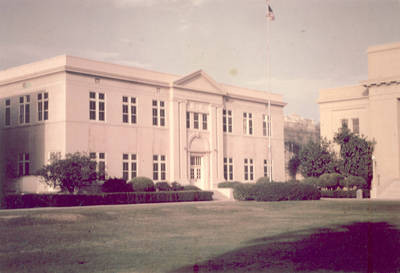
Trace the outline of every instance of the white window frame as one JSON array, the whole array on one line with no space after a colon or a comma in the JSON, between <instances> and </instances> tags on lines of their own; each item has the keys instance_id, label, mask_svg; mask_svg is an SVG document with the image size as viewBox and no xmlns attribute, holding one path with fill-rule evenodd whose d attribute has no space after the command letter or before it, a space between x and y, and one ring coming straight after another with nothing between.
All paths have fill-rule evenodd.
<instances>
[{"instance_id":1,"label":"white window frame","mask_svg":"<svg viewBox=\"0 0 400 273\"><path fill-rule=\"evenodd\" d=\"M232 110L224 109L223 110L223 132L228 133L232 133Z\"/></svg>"},{"instance_id":2,"label":"white window frame","mask_svg":"<svg viewBox=\"0 0 400 273\"><path fill-rule=\"evenodd\" d=\"M254 162L252 158L245 158L244 161L244 180L247 181L253 181L254 179Z\"/></svg>"},{"instance_id":3,"label":"white window frame","mask_svg":"<svg viewBox=\"0 0 400 273\"><path fill-rule=\"evenodd\" d=\"M263 114L263 136L272 136L272 124L270 116L266 114Z\"/></svg>"},{"instance_id":4,"label":"white window frame","mask_svg":"<svg viewBox=\"0 0 400 273\"><path fill-rule=\"evenodd\" d=\"M153 157L153 181L166 181L166 156L164 155L158 155L154 154Z\"/></svg>"},{"instance_id":5,"label":"white window frame","mask_svg":"<svg viewBox=\"0 0 400 273\"><path fill-rule=\"evenodd\" d=\"M187 111L186 114L186 127L187 129L198 130L207 131L208 129L208 115L207 113L191 112Z\"/></svg>"},{"instance_id":6,"label":"white window frame","mask_svg":"<svg viewBox=\"0 0 400 273\"><path fill-rule=\"evenodd\" d=\"M166 112L165 101L161 100L157 100L153 99L152 102L152 125L158 127L165 127L166 125Z\"/></svg>"},{"instance_id":7,"label":"white window frame","mask_svg":"<svg viewBox=\"0 0 400 273\"><path fill-rule=\"evenodd\" d=\"M253 135L253 116L251 112L243 112L243 133L246 135Z\"/></svg>"},{"instance_id":8,"label":"white window frame","mask_svg":"<svg viewBox=\"0 0 400 273\"><path fill-rule=\"evenodd\" d=\"M18 176L22 176L29 175L30 169L30 157L29 153L19 153L18 156Z\"/></svg>"},{"instance_id":9,"label":"white window frame","mask_svg":"<svg viewBox=\"0 0 400 273\"><path fill-rule=\"evenodd\" d=\"M233 158L231 157L224 157L224 179L227 181L233 181Z\"/></svg>"},{"instance_id":10,"label":"white window frame","mask_svg":"<svg viewBox=\"0 0 400 273\"><path fill-rule=\"evenodd\" d=\"M19 96L19 124L23 125L24 124L29 124L30 122L30 95Z\"/></svg>"},{"instance_id":11,"label":"white window frame","mask_svg":"<svg viewBox=\"0 0 400 273\"><path fill-rule=\"evenodd\" d=\"M122 123L127 124L136 124L137 122L137 98L135 97L123 96L122 99Z\"/></svg>"},{"instance_id":12,"label":"white window frame","mask_svg":"<svg viewBox=\"0 0 400 273\"><path fill-rule=\"evenodd\" d=\"M42 92L37 94L37 103L38 109L37 107L38 113L38 117L37 115L38 122L47 121L49 117L49 96L48 92Z\"/></svg>"},{"instance_id":13,"label":"white window frame","mask_svg":"<svg viewBox=\"0 0 400 273\"><path fill-rule=\"evenodd\" d=\"M122 157L123 162L122 167L122 177L127 181L129 181L136 177L137 177L137 154L135 153L124 153Z\"/></svg>"},{"instance_id":14,"label":"white window frame","mask_svg":"<svg viewBox=\"0 0 400 273\"><path fill-rule=\"evenodd\" d=\"M105 98L106 96L104 92L89 91L89 120L94 121L105 122L106 120L106 102ZM93 104L94 108L92 110L92 106ZM91 115L93 114L94 116Z\"/></svg>"}]
</instances>

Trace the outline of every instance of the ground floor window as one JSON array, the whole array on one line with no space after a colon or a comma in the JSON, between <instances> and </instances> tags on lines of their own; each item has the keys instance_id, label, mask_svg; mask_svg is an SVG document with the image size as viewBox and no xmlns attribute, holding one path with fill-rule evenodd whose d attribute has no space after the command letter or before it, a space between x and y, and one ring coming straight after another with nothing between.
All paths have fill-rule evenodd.
<instances>
[{"instance_id":1,"label":"ground floor window","mask_svg":"<svg viewBox=\"0 0 400 273\"><path fill-rule=\"evenodd\" d=\"M136 154L132 154L124 153L123 156L123 161L122 165L123 173L123 179L127 181L128 181L136 177L137 175L137 158Z\"/></svg>"},{"instance_id":2,"label":"ground floor window","mask_svg":"<svg viewBox=\"0 0 400 273\"><path fill-rule=\"evenodd\" d=\"M153 155L153 180L156 181L165 181L166 179L166 156L164 155Z\"/></svg>"},{"instance_id":3,"label":"ground floor window","mask_svg":"<svg viewBox=\"0 0 400 273\"><path fill-rule=\"evenodd\" d=\"M106 172L106 156L104 152L100 152L96 153L97 152L91 152L89 155L92 160L96 161L97 165L97 170L99 173L99 179L101 180L105 180Z\"/></svg>"},{"instance_id":4,"label":"ground floor window","mask_svg":"<svg viewBox=\"0 0 400 273\"><path fill-rule=\"evenodd\" d=\"M272 165L269 164L271 163L267 160L264 160L264 177L266 177L271 178L272 176Z\"/></svg>"},{"instance_id":5,"label":"ground floor window","mask_svg":"<svg viewBox=\"0 0 400 273\"><path fill-rule=\"evenodd\" d=\"M246 181L250 181L254 180L254 170L253 159L247 158L245 158L244 161L244 180Z\"/></svg>"},{"instance_id":6,"label":"ground floor window","mask_svg":"<svg viewBox=\"0 0 400 273\"><path fill-rule=\"evenodd\" d=\"M30 162L29 153L19 153L18 158L18 175L20 176L29 175L30 169Z\"/></svg>"},{"instance_id":7,"label":"ground floor window","mask_svg":"<svg viewBox=\"0 0 400 273\"><path fill-rule=\"evenodd\" d=\"M233 159L231 158L224 157L224 179L228 181L232 181L233 179Z\"/></svg>"}]
</instances>

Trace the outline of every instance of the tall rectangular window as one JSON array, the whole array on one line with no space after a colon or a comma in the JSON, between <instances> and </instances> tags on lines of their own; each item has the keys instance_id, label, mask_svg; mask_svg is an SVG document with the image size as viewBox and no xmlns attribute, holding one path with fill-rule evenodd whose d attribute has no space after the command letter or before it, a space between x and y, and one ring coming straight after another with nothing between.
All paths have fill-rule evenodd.
<instances>
[{"instance_id":1,"label":"tall rectangular window","mask_svg":"<svg viewBox=\"0 0 400 273\"><path fill-rule=\"evenodd\" d=\"M244 158L244 180L247 181L253 181L254 179L254 170L253 159Z\"/></svg>"},{"instance_id":2,"label":"tall rectangular window","mask_svg":"<svg viewBox=\"0 0 400 273\"><path fill-rule=\"evenodd\" d=\"M19 113L19 123L22 124L26 124L30 123L30 95L24 95L26 96L21 96L19 99L20 104Z\"/></svg>"},{"instance_id":3,"label":"tall rectangular window","mask_svg":"<svg viewBox=\"0 0 400 273\"><path fill-rule=\"evenodd\" d=\"M29 175L30 169L30 162L29 153L19 153L18 158L18 175L20 176Z\"/></svg>"},{"instance_id":4,"label":"tall rectangular window","mask_svg":"<svg viewBox=\"0 0 400 273\"><path fill-rule=\"evenodd\" d=\"M272 177L272 163L271 165L269 161L265 159L264 162L264 177L268 177L268 178Z\"/></svg>"},{"instance_id":5,"label":"tall rectangular window","mask_svg":"<svg viewBox=\"0 0 400 273\"><path fill-rule=\"evenodd\" d=\"M342 128L348 128L348 119L343 119L342 118L341 123Z\"/></svg>"},{"instance_id":6,"label":"tall rectangular window","mask_svg":"<svg viewBox=\"0 0 400 273\"><path fill-rule=\"evenodd\" d=\"M6 99L5 102L5 126L10 126L11 122L11 106L10 99Z\"/></svg>"},{"instance_id":7,"label":"tall rectangular window","mask_svg":"<svg viewBox=\"0 0 400 273\"><path fill-rule=\"evenodd\" d=\"M190 120L190 115L191 117L190 112L186 112L186 128L189 129L190 127L190 123L191 125Z\"/></svg>"},{"instance_id":8,"label":"tall rectangular window","mask_svg":"<svg viewBox=\"0 0 400 273\"><path fill-rule=\"evenodd\" d=\"M269 136L273 135L271 133L271 119L269 115L267 115L263 114L263 136Z\"/></svg>"},{"instance_id":9,"label":"tall rectangular window","mask_svg":"<svg viewBox=\"0 0 400 273\"><path fill-rule=\"evenodd\" d=\"M359 129L359 119L357 118L353 118L352 121L353 129L353 133L358 134L359 134L360 130Z\"/></svg>"},{"instance_id":10,"label":"tall rectangular window","mask_svg":"<svg viewBox=\"0 0 400 273\"><path fill-rule=\"evenodd\" d=\"M166 168L166 164L165 155L153 155L153 180L156 181L165 181L167 177L166 173L167 169Z\"/></svg>"},{"instance_id":11,"label":"tall rectangular window","mask_svg":"<svg viewBox=\"0 0 400 273\"><path fill-rule=\"evenodd\" d=\"M253 132L252 113L248 113L244 112L243 115L243 133L247 135L253 135Z\"/></svg>"},{"instance_id":12,"label":"tall rectangular window","mask_svg":"<svg viewBox=\"0 0 400 273\"><path fill-rule=\"evenodd\" d=\"M197 113L193 113L193 125L194 129L199 129L199 114Z\"/></svg>"},{"instance_id":13,"label":"tall rectangular window","mask_svg":"<svg viewBox=\"0 0 400 273\"><path fill-rule=\"evenodd\" d=\"M207 130L207 126L208 128L207 123L207 114L202 114L202 128L203 130Z\"/></svg>"},{"instance_id":14,"label":"tall rectangular window","mask_svg":"<svg viewBox=\"0 0 400 273\"><path fill-rule=\"evenodd\" d=\"M224 176L225 180L230 181L234 180L233 179L233 160L234 159L225 157L224 160Z\"/></svg>"},{"instance_id":15,"label":"tall rectangular window","mask_svg":"<svg viewBox=\"0 0 400 273\"><path fill-rule=\"evenodd\" d=\"M37 103L38 109L37 107L38 113L38 121L44 121L48 120L49 116L49 99L48 92L45 92L37 94Z\"/></svg>"},{"instance_id":16,"label":"tall rectangular window","mask_svg":"<svg viewBox=\"0 0 400 273\"><path fill-rule=\"evenodd\" d=\"M93 92L89 92L89 119L92 120L105 121L105 94L103 93Z\"/></svg>"},{"instance_id":17,"label":"tall rectangular window","mask_svg":"<svg viewBox=\"0 0 400 273\"><path fill-rule=\"evenodd\" d=\"M136 154L131 154L125 153L127 154L123 154L123 178L124 179L127 181L128 181L136 177L137 175L137 158Z\"/></svg>"},{"instance_id":18,"label":"tall rectangular window","mask_svg":"<svg viewBox=\"0 0 400 273\"><path fill-rule=\"evenodd\" d=\"M155 126L159 126L164 127L165 125L165 118L166 114L165 109L165 102L163 101L153 100L152 103L152 117L153 115L152 121L153 119L152 124Z\"/></svg>"},{"instance_id":19,"label":"tall rectangular window","mask_svg":"<svg viewBox=\"0 0 400 273\"><path fill-rule=\"evenodd\" d=\"M98 152L100 153L92 152L89 155L92 160L96 161L96 168L99 174L99 179L101 180L105 180L106 174L106 156L104 152Z\"/></svg>"},{"instance_id":20,"label":"tall rectangular window","mask_svg":"<svg viewBox=\"0 0 400 273\"><path fill-rule=\"evenodd\" d=\"M122 99L122 121L123 123L127 123L136 124L137 120L137 112L136 99L135 97L131 97L123 96Z\"/></svg>"},{"instance_id":21,"label":"tall rectangular window","mask_svg":"<svg viewBox=\"0 0 400 273\"><path fill-rule=\"evenodd\" d=\"M232 132L232 111L230 110L223 109L223 132Z\"/></svg>"}]
</instances>

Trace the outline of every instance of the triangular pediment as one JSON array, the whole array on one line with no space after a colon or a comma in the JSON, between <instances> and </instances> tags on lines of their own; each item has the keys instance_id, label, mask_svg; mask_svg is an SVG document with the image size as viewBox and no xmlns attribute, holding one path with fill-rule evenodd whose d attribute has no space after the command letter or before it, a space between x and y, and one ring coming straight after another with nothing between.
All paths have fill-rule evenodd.
<instances>
[{"instance_id":1,"label":"triangular pediment","mask_svg":"<svg viewBox=\"0 0 400 273\"><path fill-rule=\"evenodd\" d=\"M220 94L224 94L223 90L217 82L216 82L202 70L200 70L195 72L181 78L175 81L174 84L175 87L181 87L196 90L210 92Z\"/></svg>"}]
</instances>

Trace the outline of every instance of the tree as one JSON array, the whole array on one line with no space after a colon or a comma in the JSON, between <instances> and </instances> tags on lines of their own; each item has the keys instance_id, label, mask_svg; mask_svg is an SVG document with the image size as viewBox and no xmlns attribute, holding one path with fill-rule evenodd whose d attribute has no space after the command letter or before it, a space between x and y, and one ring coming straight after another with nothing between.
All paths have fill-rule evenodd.
<instances>
[{"instance_id":1,"label":"tree","mask_svg":"<svg viewBox=\"0 0 400 273\"><path fill-rule=\"evenodd\" d=\"M346 176L359 176L364 178L367 182L368 187L370 187L371 182L373 174L372 156L374 149L375 142L371 141L368 141L364 136L360 136L352 132L346 127L342 127L334 136L334 142L340 146L340 153L339 168L341 173Z\"/></svg>"},{"instance_id":2,"label":"tree","mask_svg":"<svg viewBox=\"0 0 400 273\"><path fill-rule=\"evenodd\" d=\"M311 141L307 144L302 147L299 154L300 165L299 167L301 174L305 177L318 177L324 173L328 173L335 172L335 168L336 158L335 153L330 150L329 147L330 143L324 139L322 139L318 142Z\"/></svg>"},{"instance_id":3,"label":"tree","mask_svg":"<svg viewBox=\"0 0 400 273\"><path fill-rule=\"evenodd\" d=\"M296 178L296 176L298 172L299 167L301 163L300 159L299 159L298 155L295 154L288 162L288 168L289 174L292 178L294 181Z\"/></svg>"},{"instance_id":4,"label":"tree","mask_svg":"<svg viewBox=\"0 0 400 273\"><path fill-rule=\"evenodd\" d=\"M57 157L51 159L50 164L47 164L37 171L37 175L41 176L46 184L55 188L59 186L63 192L67 191L71 193L85 185L88 185L95 181L100 177L104 177L104 172L97 172L96 167L97 163L95 161L91 160L89 156L77 152L72 154L67 154L63 160Z\"/></svg>"}]
</instances>

